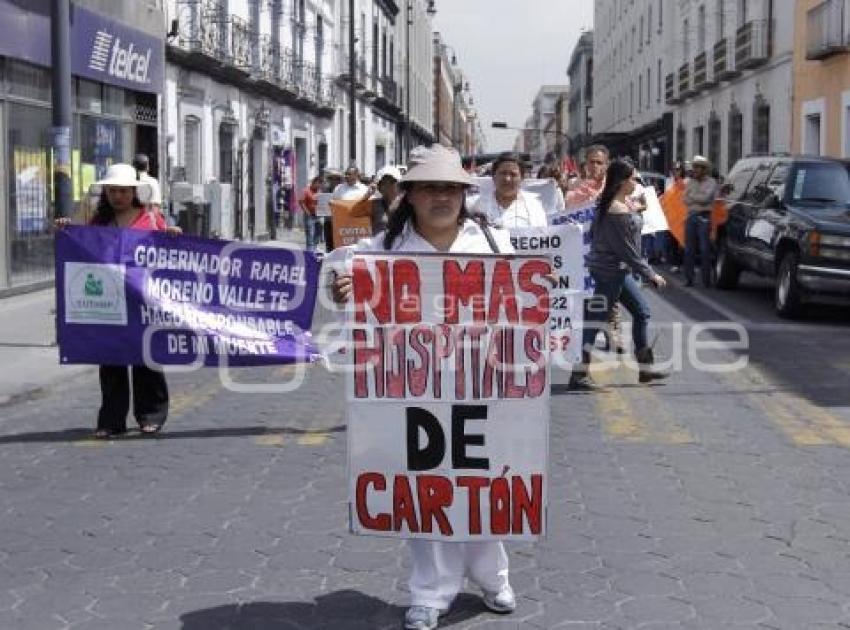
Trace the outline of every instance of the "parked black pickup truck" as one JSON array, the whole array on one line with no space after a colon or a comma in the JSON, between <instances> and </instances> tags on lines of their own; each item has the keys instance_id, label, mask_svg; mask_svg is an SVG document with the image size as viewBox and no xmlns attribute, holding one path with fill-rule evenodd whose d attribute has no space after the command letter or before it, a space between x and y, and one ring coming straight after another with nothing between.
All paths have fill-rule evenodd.
<instances>
[{"instance_id":1,"label":"parked black pickup truck","mask_svg":"<svg viewBox=\"0 0 850 630\"><path fill-rule=\"evenodd\" d=\"M775 278L775 309L781 317L794 317L800 315L805 304L812 302L850 304L850 162L827 158L800 156L766 156L745 158L736 163L721 194L727 204L728 220L718 228L715 270L717 287L728 289L736 288L740 273L744 270Z\"/></svg>"}]
</instances>

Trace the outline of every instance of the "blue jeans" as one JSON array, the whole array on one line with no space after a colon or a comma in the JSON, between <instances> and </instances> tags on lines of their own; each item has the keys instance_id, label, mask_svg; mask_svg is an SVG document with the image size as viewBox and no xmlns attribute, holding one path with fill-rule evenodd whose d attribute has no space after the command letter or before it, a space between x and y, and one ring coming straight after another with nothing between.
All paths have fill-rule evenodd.
<instances>
[{"instance_id":1,"label":"blue jeans","mask_svg":"<svg viewBox=\"0 0 850 630\"><path fill-rule=\"evenodd\" d=\"M648 347L648 328L650 317L650 308L642 294L638 283L630 273L624 276L605 277L591 273L595 283L594 295L588 300L585 311L585 320L582 339L582 354L589 353L598 332L606 325L611 308L619 301L628 311L633 318L632 335L635 352Z\"/></svg>"},{"instance_id":2,"label":"blue jeans","mask_svg":"<svg viewBox=\"0 0 850 630\"><path fill-rule=\"evenodd\" d=\"M306 242L306 249L311 250L315 250L317 244L321 221L318 217L305 214L305 222L304 226Z\"/></svg>"},{"instance_id":3,"label":"blue jeans","mask_svg":"<svg viewBox=\"0 0 850 630\"><path fill-rule=\"evenodd\" d=\"M685 248L683 268L686 281L692 283L694 279L695 253L699 252L702 282L705 287L711 286L712 257L710 237L711 225L710 215L693 213L688 216L685 226Z\"/></svg>"}]
</instances>

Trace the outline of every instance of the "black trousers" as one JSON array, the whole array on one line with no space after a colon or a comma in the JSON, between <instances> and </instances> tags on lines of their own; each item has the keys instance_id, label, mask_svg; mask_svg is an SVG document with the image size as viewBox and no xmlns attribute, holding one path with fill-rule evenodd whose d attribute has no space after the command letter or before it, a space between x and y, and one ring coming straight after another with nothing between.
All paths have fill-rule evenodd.
<instances>
[{"instance_id":1,"label":"black trousers","mask_svg":"<svg viewBox=\"0 0 850 630\"><path fill-rule=\"evenodd\" d=\"M133 413L140 426L146 424L164 424L167 417L169 401L167 384L163 373L143 366L100 366L99 374L102 397L102 403L98 415L97 428L115 432L122 432L126 430L126 420L130 404L130 375L132 375L132 387Z\"/></svg>"}]
</instances>

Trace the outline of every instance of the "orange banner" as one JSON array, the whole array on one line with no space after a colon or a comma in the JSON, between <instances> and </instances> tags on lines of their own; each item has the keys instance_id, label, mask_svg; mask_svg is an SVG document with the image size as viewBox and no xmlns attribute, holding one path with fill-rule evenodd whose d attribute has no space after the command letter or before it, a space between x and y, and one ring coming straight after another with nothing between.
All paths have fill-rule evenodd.
<instances>
[{"instance_id":1,"label":"orange banner","mask_svg":"<svg viewBox=\"0 0 850 630\"><path fill-rule=\"evenodd\" d=\"M331 200L330 205L332 216L333 242L334 248L357 243L360 239L372 237L371 216L357 217L351 216L351 210L358 201L349 201Z\"/></svg>"},{"instance_id":2,"label":"orange banner","mask_svg":"<svg viewBox=\"0 0 850 630\"><path fill-rule=\"evenodd\" d=\"M660 201L669 225L669 230L680 246L685 247L685 223L687 216L687 208L684 202L685 180L677 181L677 182L661 196ZM711 230L712 240L716 235L717 227L725 223L728 215L725 202L718 199L714 203L712 211L712 226Z\"/></svg>"}]
</instances>

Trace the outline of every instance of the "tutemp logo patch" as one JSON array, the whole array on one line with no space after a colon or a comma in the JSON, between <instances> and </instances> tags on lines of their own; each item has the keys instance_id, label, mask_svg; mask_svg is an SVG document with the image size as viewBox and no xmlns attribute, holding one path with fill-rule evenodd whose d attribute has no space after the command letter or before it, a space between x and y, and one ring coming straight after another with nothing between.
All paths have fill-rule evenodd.
<instances>
[{"instance_id":1,"label":"tutemp logo patch","mask_svg":"<svg viewBox=\"0 0 850 630\"><path fill-rule=\"evenodd\" d=\"M66 262L65 267L65 323L88 324L127 325L127 311L124 276L126 267L122 265Z\"/></svg>"}]
</instances>

